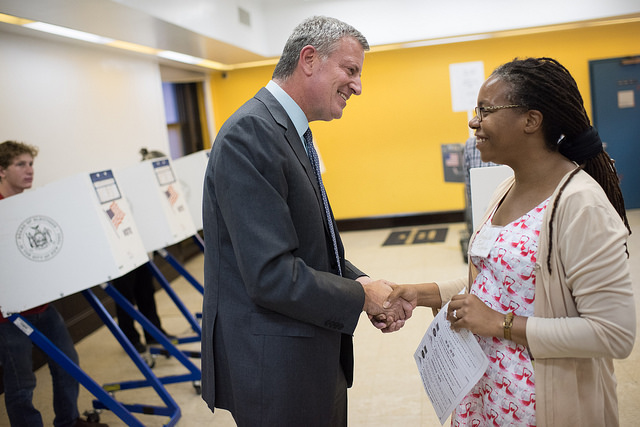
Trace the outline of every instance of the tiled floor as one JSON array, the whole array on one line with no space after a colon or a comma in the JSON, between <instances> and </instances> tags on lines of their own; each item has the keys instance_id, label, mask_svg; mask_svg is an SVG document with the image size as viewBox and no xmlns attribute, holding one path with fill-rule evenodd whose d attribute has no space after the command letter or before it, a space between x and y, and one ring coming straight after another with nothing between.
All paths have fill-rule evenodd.
<instances>
[{"instance_id":1,"label":"tiled floor","mask_svg":"<svg viewBox=\"0 0 640 427\"><path fill-rule=\"evenodd\" d=\"M383 334L372 328L364 314L355 334L356 363L355 384L349 392L349 414L350 426L404 426L408 427L436 426L440 424L420 382L413 354L432 318L431 309L419 308L403 330L393 334ZM405 230L416 235L418 230L429 227L364 231L342 233L349 259L373 277L385 278L400 283L411 283L443 279L467 273L459 245L459 235L463 224L449 224L445 242L382 246L392 231ZM107 329L104 327L77 344L82 368L100 384L138 379L142 376L120 347ZM621 425L627 427L637 426L640 416L640 344L636 346L630 358L616 362ZM213 415L197 394L191 382L166 385L167 390L180 406L182 415L177 426L215 425L221 427L236 426L227 412L218 410ZM173 334L188 335L190 331L187 323L163 290L157 296L161 318L166 329ZM630 237L631 268L634 281L636 306L640 312L640 209L629 214L634 234ZM35 401L49 423L53 419L50 398L50 379L46 367L38 371L38 384ZM120 402L162 405L152 388L138 389L118 392L114 395ZM171 284L191 311L198 312L201 308L201 295L183 279L178 279ZM155 359L154 371L158 377L186 372L185 368L174 359L160 356ZM168 422L167 416L139 415L138 419L147 426L161 426ZM202 255L185 265L198 279L202 279ZM123 422L109 410L100 414L101 420L112 426L124 426ZM81 387L80 410L91 409L93 396ZM2 401L0 405L0 426L8 426ZM198 350L199 343L180 347ZM191 359L198 365L199 359Z\"/></svg>"}]
</instances>

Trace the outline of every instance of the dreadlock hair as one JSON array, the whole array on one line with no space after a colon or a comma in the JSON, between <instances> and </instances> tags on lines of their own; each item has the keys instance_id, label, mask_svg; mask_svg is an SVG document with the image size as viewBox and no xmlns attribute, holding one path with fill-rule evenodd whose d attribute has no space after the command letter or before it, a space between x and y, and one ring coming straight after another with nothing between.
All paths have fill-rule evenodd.
<instances>
[{"instance_id":1,"label":"dreadlock hair","mask_svg":"<svg viewBox=\"0 0 640 427\"><path fill-rule=\"evenodd\" d=\"M605 151L597 131L592 127L584 106L583 100L576 83L568 70L557 61L551 58L534 58L516 59L495 69L492 75L510 86L508 101L513 104L524 105L527 109L540 111L543 116L542 129L548 150L559 152L576 163L602 187L612 205L616 209L627 229L631 233L625 210L623 198L614 162ZM551 258L553 222L559 200L565 187L577 172L576 170L565 182L559 191L552 209L549 231L549 252L546 263L551 272Z\"/></svg>"}]
</instances>

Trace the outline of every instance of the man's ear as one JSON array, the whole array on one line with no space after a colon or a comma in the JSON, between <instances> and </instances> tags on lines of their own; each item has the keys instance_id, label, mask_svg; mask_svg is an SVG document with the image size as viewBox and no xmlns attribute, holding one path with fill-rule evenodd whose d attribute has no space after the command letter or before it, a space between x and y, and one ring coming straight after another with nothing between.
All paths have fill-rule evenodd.
<instances>
[{"instance_id":1,"label":"man's ear","mask_svg":"<svg viewBox=\"0 0 640 427\"><path fill-rule=\"evenodd\" d=\"M543 116L541 112L537 110L528 110L526 114L525 123L525 127L524 129L526 133L534 133L540 130L542 126L543 120Z\"/></svg>"},{"instance_id":2,"label":"man's ear","mask_svg":"<svg viewBox=\"0 0 640 427\"><path fill-rule=\"evenodd\" d=\"M312 75L313 67L317 61L317 55L318 57L317 51L314 46L308 45L304 47L300 52L299 61L299 65L302 71L307 75Z\"/></svg>"}]
</instances>

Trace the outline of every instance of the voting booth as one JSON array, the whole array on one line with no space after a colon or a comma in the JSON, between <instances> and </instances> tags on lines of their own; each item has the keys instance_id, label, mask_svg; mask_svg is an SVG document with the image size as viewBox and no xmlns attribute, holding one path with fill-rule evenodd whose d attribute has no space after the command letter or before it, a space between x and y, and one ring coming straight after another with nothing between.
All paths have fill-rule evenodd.
<instances>
[{"instance_id":1,"label":"voting booth","mask_svg":"<svg viewBox=\"0 0 640 427\"><path fill-rule=\"evenodd\" d=\"M147 251L159 254L195 287L203 293L203 288L165 248L178 243L197 234L196 228L187 204L181 184L173 168L172 162L166 157L144 161L131 167L116 172L117 178L128 198L135 221L139 228L141 237ZM177 339L179 343L199 341L201 337L201 328L196 318L192 315L151 259L148 266L156 279L176 305L190 325L196 336Z\"/></svg>"},{"instance_id":2,"label":"voting booth","mask_svg":"<svg viewBox=\"0 0 640 427\"><path fill-rule=\"evenodd\" d=\"M168 425L174 425L180 417L180 409L163 386L164 382L156 377L118 327L110 314L89 288L101 284L105 290L116 292L109 282L148 262L149 258L128 203L112 171L106 170L102 172L79 174L0 201L0 256L5 266L0 272L1 310L25 335L96 397L93 408L110 409L129 426L143 427L142 423L133 416L132 411L171 417ZM143 404L126 405L115 400L111 393L98 384L24 317L18 313L78 292L82 293L103 322L112 332L144 376L145 385L153 387L165 406ZM200 373L194 365L188 378L200 378ZM176 357L182 355L175 350Z\"/></svg>"},{"instance_id":3,"label":"voting booth","mask_svg":"<svg viewBox=\"0 0 640 427\"><path fill-rule=\"evenodd\" d=\"M470 169L470 182L472 205L472 213L473 229L476 230L488 206L492 196L498 185L508 178L513 175L513 171L510 167L503 165Z\"/></svg>"},{"instance_id":4,"label":"voting booth","mask_svg":"<svg viewBox=\"0 0 640 427\"><path fill-rule=\"evenodd\" d=\"M81 291L121 276L148 261L148 256L133 218L130 207L111 170L101 172L80 174L11 197L0 201L0 257L5 267L0 269L1 311L6 316L35 307Z\"/></svg>"},{"instance_id":5,"label":"voting booth","mask_svg":"<svg viewBox=\"0 0 640 427\"><path fill-rule=\"evenodd\" d=\"M179 181L168 158L164 157L145 161L114 172L116 179L129 204L133 218L138 228L142 243L146 252L164 252L166 257L170 257L165 248L180 242L194 235L196 230ZM144 380L136 379L103 384L101 388L112 393L118 391L153 386L166 407L147 405L124 405L129 411L172 417L169 425L175 423L180 416L180 410L163 385L191 381L196 391L200 392L201 370L188 359L189 353L179 350L174 344L201 341L201 327L172 288L167 280L151 259L145 264L185 317L195 332L195 336L170 340L111 285L104 288L105 292L149 333L154 337L160 346L148 349L152 353L160 353L172 356L186 368L186 373L176 375L158 376L152 373L129 343L123 343L126 339L102 313L103 320L144 375ZM94 401L94 408L103 409L107 406L101 401Z\"/></svg>"},{"instance_id":6,"label":"voting booth","mask_svg":"<svg viewBox=\"0 0 640 427\"><path fill-rule=\"evenodd\" d=\"M143 242L148 253L168 247L194 235L197 231L186 201L181 185L174 171L170 160L165 157L145 161L128 168L116 171L117 180L126 195Z\"/></svg>"},{"instance_id":7,"label":"voting booth","mask_svg":"<svg viewBox=\"0 0 640 427\"><path fill-rule=\"evenodd\" d=\"M196 230L202 230L203 226L202 213L203 187L206 168L209 158L210 150L202 150L176 159L172 162L177 176L183 190L185 198L195 226Z\"/></svg>"}]
</instances>

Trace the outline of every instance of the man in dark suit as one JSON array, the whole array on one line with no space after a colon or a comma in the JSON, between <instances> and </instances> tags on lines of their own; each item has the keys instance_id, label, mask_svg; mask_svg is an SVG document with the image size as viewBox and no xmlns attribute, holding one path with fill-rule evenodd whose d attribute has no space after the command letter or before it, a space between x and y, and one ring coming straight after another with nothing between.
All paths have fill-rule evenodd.
<instances>
[{"instance_id":1,"label":"man in dark suit","mask_svg":"<svg viewBox=\"0 0 640 427\"><path fill-rule=\"evenodd\" d=\"M353 381L353 357L352 336L363 308L370 316L382 313L387 322L375 326L392 330L400 326L410 315L410 308L395 305L386 310L381 307L391 289L388 282L372 280L344 259L344 250L321 182L313 171L314 150L308 132L309 121L339 119L350 96L361 94L360 75L368 42L355 28L333 18L313 17L301 23L289 38L271 81L227 120L216 137L205 176L203 210L205 248L205 289L203 310L202 365L202 396L213 411L215 407L230 410L238 426L342 426L347 424L346 389Z\"/></svg>"}]
</instances>

